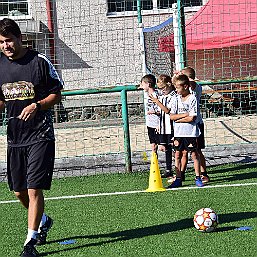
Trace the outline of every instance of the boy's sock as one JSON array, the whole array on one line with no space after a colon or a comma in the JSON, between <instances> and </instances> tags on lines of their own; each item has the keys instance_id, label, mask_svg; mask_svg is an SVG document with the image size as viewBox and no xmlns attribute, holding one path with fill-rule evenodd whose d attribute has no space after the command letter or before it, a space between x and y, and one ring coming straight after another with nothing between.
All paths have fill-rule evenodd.
<instances>
[{"instance_id":1,"label":"boy's sock","mask_svg":"<svg viewBox=\"0 0 257 257\"><path fill-rule=\"evenodd\" d=\"M25 240L24 246L32 240L30 239L34 239L37 240L38 231L32 230L28 228L28 232L26 242ZM35 242L37 242L36 240Z\"/></svg>"},{"instance_id":2,"label":"boy's sock","mask_svg":"<svg viewBox=\"0 0 257 257\"><path fill-rule=\"evenodd\" d=\"M185 181L185 171L181 171L181 177L182 181Z\"/></svg>"}]
</instances>

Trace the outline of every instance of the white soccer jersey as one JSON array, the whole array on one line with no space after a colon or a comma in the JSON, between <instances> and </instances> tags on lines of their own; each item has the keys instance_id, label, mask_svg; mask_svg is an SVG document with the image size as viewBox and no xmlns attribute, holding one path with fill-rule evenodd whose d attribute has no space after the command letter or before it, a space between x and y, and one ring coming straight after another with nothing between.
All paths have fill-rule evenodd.
<instances>
[{"instance_id":1,"label":"white soccer jersey","mask_svg":"<svg viewBox=\"0 0 257 257\"><path fill-rule=\"evenodd\" d=\"M176 100L177 100L172 106L170 114L176 114L189 113L189 116L197 116L197 100L195 95L194 94L190 94L188 98L184 101L182 101L182 99L181 95L177 95ZM195 121L188 123L181 123L175 122L173 123L174 129L174 137L197 137L200 135L200 131L195 120Z\"/></svg>"},{"instance_id":2,"label":"white soccer jersey","mask_svg":"<svg viewBox=\"0 0 257 257\"><path fill-rule=\"evenodd\" d=\"M144 92L144 102L145 114L146 126L153 128L157 128L159 125L159 120L160 120L158 115L154 114L146 114L149 112L147 111L158 112L158 108L157 104L152 101L149 96L148 92ZM156 90L151 94L156 98L158 98L158 91Z\"/></svg>"},{"instance_id":3,"label":"white soccer jersey","mask_svg":"<svg viewBox=\"0 0 257 257\"><path fill-rule=\"evenodd\" d=\"M202 86L196 83L196 86L194 90L193 91L190 86L190 92L190 93L195 95L197 100L197 105L198 103L197 109L198 113L197 114L197 118L196 123L203 123L202 114L201 116L200 107L200 101L202 93Z\"/></svg>"},{"instance_id":4,"label":"white soccer jersey","mask_svg":"<svg viewBox=\"0 0 257 257\"><path fill-rule=\"evenodd\" d=\"M159 107L160 117L159 134L173 134L173 121L171 121L170 116L171 115L167 114ZM176 101L176 93L173 91L169 93L170 94L160 96L159 99L160 102L169 109L171 109L172 106L174 101Z\"/></svg>"}]
</instances>

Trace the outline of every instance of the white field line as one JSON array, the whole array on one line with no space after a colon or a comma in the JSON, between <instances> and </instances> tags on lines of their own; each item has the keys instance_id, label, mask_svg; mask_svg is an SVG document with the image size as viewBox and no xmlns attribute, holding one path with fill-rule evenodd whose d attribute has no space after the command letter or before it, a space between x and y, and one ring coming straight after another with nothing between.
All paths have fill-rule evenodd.
<instances>
[{"instance_id":1,"label":"white field line","mask_svg":"<svg viewBox=\"0 0 257 257\"><path fill-rule=\"evenodd\" d=\"M141 190L139 191L133 191L121 192L105 193L91 194L77 195L65 196L53 197L45 198L45 200L53 200L72 199L81 198L94 197L105 196L120 195L124 195L142 193L150 193L145 191L147 190ZM201 189L201 190L209 188L216 188L233 187L252 186L257 185L257 181L256 183L249 183L233 184L213 185L209 186L207 185L203 187L200 188L196 186L183 187L170 189L167 189L167 191L189 190L196 189ZM3 204L16 203L20 201L16 200L7 200L5 201L0 201L0 204Z\"/></svg>"}]
</instances>

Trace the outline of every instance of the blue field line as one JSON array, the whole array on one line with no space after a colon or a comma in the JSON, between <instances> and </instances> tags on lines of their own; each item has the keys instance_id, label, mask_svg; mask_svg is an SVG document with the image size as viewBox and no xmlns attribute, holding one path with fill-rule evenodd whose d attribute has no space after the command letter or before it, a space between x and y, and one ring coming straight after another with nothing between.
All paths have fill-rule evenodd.
<instances>
[{"instance_id":1,"label":"blue field line","mask_svg":"<svg viewBox=\"0 0 257 257\"><path fill-rule=\"evenodd\" d=\"M119 195L137 194L139 193L148 193L146 194L153 193L153 192L147 192L146 190L140 190L136 191L117 192L103 193L92 194L76 195L65 196L53 197L49 197L44 199L47 200L54 200L73 199L81 198L94 197L108 196ZM195 189L200 190L212 188L218 188L233 187L252 186L257 185L257 181L252 183L248 183L232 184L212 185L207 185L203 187L192 186L186 187L182 187L170 189L165 190L167 191L173 191L186 190L190 190ZM1 204L17 203L20 201L16 200L2 200L4 201L0 201L0 205ZM154 192L155 193L157 193L158 192ZM161 191L164 192L166 191Z\"/></svg>"}]
</instances>

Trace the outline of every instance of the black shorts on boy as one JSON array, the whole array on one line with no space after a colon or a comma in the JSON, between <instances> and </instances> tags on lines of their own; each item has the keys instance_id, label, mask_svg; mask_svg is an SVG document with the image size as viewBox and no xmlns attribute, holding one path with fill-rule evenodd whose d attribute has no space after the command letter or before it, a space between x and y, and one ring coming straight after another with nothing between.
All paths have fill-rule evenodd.
<instances>
[{"instance_id":1,"label":"black shorts on boy","mask_svg":"<svg viewBox=\"0 0 257 257\"><path fill-rule=\"evenodd\" d=\"M150 143L151 144L156 143L154 144L158 144L159 143L158 136L156 129L156 128L149 127L147 126L148 135Z\"/></svg>"},{"instance_id":2,"label":"black shorts on boy","mask_svg":"<svg viewBox=\"0 0 257 257\"><path fill-rule=\"evenodd\" d=\"M54 165L55 151L55 141L43 141L24 147L8 147L7 152L8 163L7 168L8 182L10 190L18 192L28 189L40 189L49 190L51 186Z\"/></svg>"},{"instance_id":3,"label":"black shorts on boy","mask_svg":"<svg viewBox=\"0 0 257 257\"><path fill-rule=\"evenodd\" d=\"M159 144L164 145L173 145L173 133L172 135L170 134L161 134L157 135L159 136Z\"/></svg>"},{"instance_id":4,"label":"black shorts on boy","mask_svg":"<svg viewBox=\"0 0 257 257\"><path fill-rule=\"evenodd\" d=\"M201 133L199 137L197 139L198 149L205 149L205 145L204 130L204 123L198 123L197 126L198 126Z\"/></svg>"},{"instance_id":5,"label":"black shorts on boy","mask_svg":"<svg viewBox=\"0 0 257 257\"><path fill-rule=\"evenodd\" d=\"M178 138L174 138L174 142L173 147L175 151L183 151L185 150L189 152L193 152L197 150L198 149L197 138L193 137L176 137Z\"/></svg>"}]
</instances>

